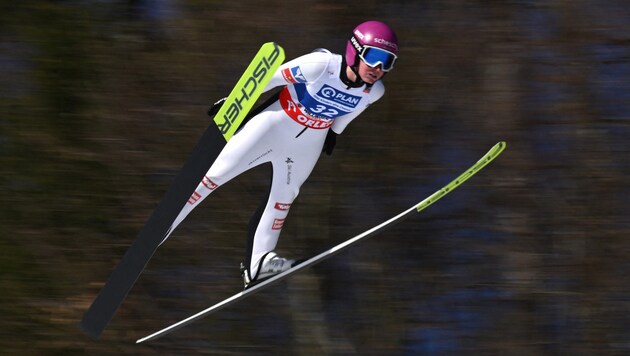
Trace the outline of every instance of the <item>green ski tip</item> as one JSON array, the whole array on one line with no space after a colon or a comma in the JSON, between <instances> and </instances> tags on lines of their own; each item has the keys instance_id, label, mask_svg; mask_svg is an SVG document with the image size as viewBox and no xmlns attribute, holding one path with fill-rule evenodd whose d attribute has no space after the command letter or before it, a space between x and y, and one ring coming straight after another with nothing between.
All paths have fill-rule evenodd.
<instances>
[{"instance_id":1,"label":"green ski tip","mask_svg":"<svg viewBox=\"0 0 630 356\"><path fill-rule=\"evenodd\" d=\"M456 188L478 172L484 167L500 155L500 154L506 147L506 142L500 141L495 145L476 163L455 179L445 186L418 204L416 207L417 213L425 209Z\"/></svg>"}]
</instances>

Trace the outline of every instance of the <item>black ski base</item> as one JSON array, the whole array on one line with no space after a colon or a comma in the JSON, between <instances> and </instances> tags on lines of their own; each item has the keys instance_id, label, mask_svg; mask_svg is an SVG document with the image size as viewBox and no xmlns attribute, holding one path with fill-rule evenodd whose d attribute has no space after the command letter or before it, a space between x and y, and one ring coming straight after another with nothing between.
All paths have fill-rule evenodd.
<instances>
[{"instance_id":1,"label":"black ski base","mask_svg":"<svg viewBox=\"0 0 630 356\"><path fill-rule=\"evenodd\" d=\"M177 176L159 204L121 260L98 295L84 315L79 327L92 338L98 339L115 314L170 229L172 224L226 144L225 138L214 122L205 131ZM241 126L245 125L251 118L258 114L279 99L280 89L270 95L268 99L248 113Z\"/></svg>"},{"instance_id":2,"label":"black ski base","mask_svg":"<svg viewBox=\"0 0 630 356\"><path fill-rule=\"evenodd\" d=\"M226 141L216 125L212 123L203 134L187 161L159 204L141 231L111 275L109 279L84 315L80 325L81 329L88 335L97 339L111 320L162 241L168 232L172 223L185 205L202 179L225 145Z\"/></svg>"}]
</instances>

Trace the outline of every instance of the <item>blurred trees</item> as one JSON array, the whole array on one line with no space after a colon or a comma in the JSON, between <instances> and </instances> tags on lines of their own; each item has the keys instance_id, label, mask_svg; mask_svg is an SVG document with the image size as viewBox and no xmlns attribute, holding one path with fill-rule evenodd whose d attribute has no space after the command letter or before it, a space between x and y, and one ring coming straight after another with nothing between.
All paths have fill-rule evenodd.
<instances>
[{"instance_id":1,"label":"blurred trees","mask_svg":"<svg viewBox=\"0 0 630 356\"><path fill-rule=\"evenodd\" d=\"M2 275L0 347L8 353L152 354L153 346L133 347L133 339L188 315L239 290L238 265L244 252L246 223L266 188L267 170L254 170L215 193L157 254L100 343L89 340L78 331L77 322L162 195L208 121L206 106L227 93L261 43L272 40L284 45L289 59L323 46L341 54L352 27L364 20L377 17L394 25L402 42L398 67L385 78L388 94L349 127L332 157L323 157L293 208L279 246L286 254L309 256L377 224L428 195L473 162L498 140L508 140L508 150L487 170L419 217L272 290L156 343L158 351L171 354L208 353L396 354L451 353L623 353L628 351L628 285L621 282L628 273L628 130L630 62L628 8L623 1L504 1L354 2L304 1L300 3L192 1L83 1L18 2L0 5L0 106L1 222L2 230L0 268Z\"/></svg>"}]
</instances>

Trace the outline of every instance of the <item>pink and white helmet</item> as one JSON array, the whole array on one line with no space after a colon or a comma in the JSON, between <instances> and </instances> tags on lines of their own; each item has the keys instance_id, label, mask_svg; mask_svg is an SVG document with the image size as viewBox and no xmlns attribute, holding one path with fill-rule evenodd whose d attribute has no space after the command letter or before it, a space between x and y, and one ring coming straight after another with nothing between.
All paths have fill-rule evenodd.
<instances>
[{"instance_id":1,"label":"pink and white helmet","mask_svg":"<svg viewBox=\"0 0 630 356\"><path fill-rule=\"evenodd\" d=\"M378 21L367 21L357 26L353 31L353 35L347 43L345 58L347 64L351 67L358 65L359 59L363 60L368 66L375 67L380 64L383 71L387 72L392 69L397 58L398 50L398 41L395 32L385 23Z\"/></svg>"}]
</instances>

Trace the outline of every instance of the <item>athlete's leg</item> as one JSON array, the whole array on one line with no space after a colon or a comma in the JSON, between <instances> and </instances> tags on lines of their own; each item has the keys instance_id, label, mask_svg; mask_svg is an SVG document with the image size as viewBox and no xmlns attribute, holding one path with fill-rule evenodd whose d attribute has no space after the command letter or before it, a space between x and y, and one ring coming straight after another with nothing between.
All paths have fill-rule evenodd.
<instances>
[{"instance_id":1,"label":"athlete's leg","mask_svg":"<svg viewBox=\"0 0 630 356\"><path fill-rule=\"evenodd\" d=\"M255 117L228 142L177 217L162 242L163 243L175 229L189 214L196 207L208 196L216 189L247 170L267 161L267 156L270 151L269 145L274 141L268 137L270 126L266 123L275 121L270 116L271 112L264 112Z\"/></svg>"},{"instance_id":2,"label":"athlete's leg","mask_svg":"<svg viewBox=\"0 0 630 356\"><path fill-rule=\"evenodd\" d=\"M306 137L302 140L296 141L284 151L285 155L277 155L272 162L273 167L272 182L268 198L250 221L250 231L248 253L245 264L252 271L257 271L260 260L265 254L275 249L283 226L293 202L298 195L301 186L306 180L312 171L321 153L321 147L325 135L320 132L311 132L311 137Z\"/></svg>"}]
</instances>

